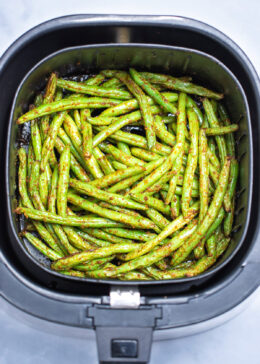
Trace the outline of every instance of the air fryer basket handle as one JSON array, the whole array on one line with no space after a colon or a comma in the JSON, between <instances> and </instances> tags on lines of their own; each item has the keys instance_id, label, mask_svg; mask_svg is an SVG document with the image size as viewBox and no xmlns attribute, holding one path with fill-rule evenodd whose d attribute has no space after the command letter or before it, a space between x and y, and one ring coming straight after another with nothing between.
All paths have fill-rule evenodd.
<instances>
[{"instance_id":1,"label":"air fryer basket handle","mask_svg":"<svg viewBox=\"0 0 260 364\"><path fill-rule=\"evenodd\" d=\"M143 364L148 363L150 355L152 336L152 328L117 327L100 327L102 326L96 328L97 345L99 358L101 364L116 363L124 364L129 363L135 363Z\"/></svg>"},{"instance_id":2,"label":"air fryer basket handle","mask_svg":"<svg viewBox=\"0 0 260 364\"><path fill-rule=\"evenodd\" d=\"M88 316L93 318L93 323L96 330L97 345L100 363L140 363L138 364L148 363L150 355L153 329L156 325L156 320L161 317L161 309L152 305L148 306L141 306L137 309L117 309L102 305L94 305L88 309Z\"/></svg>"}]
</instances>

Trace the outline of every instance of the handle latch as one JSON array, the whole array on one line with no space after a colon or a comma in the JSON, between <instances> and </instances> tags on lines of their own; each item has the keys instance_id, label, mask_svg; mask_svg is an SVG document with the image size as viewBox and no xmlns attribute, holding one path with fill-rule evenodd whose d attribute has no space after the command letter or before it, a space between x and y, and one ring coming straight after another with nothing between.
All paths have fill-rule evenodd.
<instances>
[{"instance_id":1,"label":"handle latch","mask_svg":"<svg viewBox=\"0 0 260 364\"><path fill-rule=\"evenodd\" d=\"M131 287L118 287L111 289L110 300L110 304L97 304L88 308L88 317L92 318L94 327L96 331L97 345L100 363L122 363L136 363L143 364L149 362L152 339L153 330L156 325L156 320L161 318L162 314L161 308L151 305L142 305L139 291Z\"/></svg>"}]
</instances>

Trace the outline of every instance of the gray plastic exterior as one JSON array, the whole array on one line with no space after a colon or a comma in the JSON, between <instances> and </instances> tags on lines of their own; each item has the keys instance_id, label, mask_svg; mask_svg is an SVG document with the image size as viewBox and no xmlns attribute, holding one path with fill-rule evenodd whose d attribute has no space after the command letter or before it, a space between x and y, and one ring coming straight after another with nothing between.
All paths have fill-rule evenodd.
<instances>
[{"instance_id":1,"label":"gray plastic exterior","mask_svg":"<svg viewBox=\"0 0 260 364\"><path fill-rule=\"evenodd\" d=\"M229 313L248 299L260 284L260 267L259 214L257 207L259 203L259 168L255 167L256 176L254 180L254 226L250 226L249 241L254 242L245 254L236 258L236 268L229 270L228 274L209 287L203 287L192 293L157 297L143 296L142 301L143 307L151 307L160 312L160 317L155 318L153 328L158 338L157 333L167 331L176 332L182 328L186 328L186 333L193 331L192 327L206 323ZM19 50L27 46L41 34L45 34L53 28L65 29L69 26L74 27L84 24L97 27L107 25L122 27L129 26L160 27L164 29L180 29L184 27L190 32L196 32L220 44L224 53L222 61L229 67L229 61L233 60L236 64L237 68L235 73L242 84L249 99L250 112L255 126L254 141L254 155L259 157L259 131L260 109L259 103L260 93L258 76L250 62L237 45L219 31L202 23L189 19L165 16L131 16L78 15L60 18L40 25L19 38L5 53L0 62L0 78L3 83L5 69ZM20 272L0 248L0 295L11 304L28 314L46 321L71 326L91 329L95 328L95 319L88 314L89 308L104 309L108 300L107 296L93 295L94 296L63 293L51 288L35 284L34 280L27 275ZM3 95L3 102L10 104L9 95ZM104 326L110 327L111 323L107 314L107 322L103 322ZM214 50L209 47L208 52L212 54ZM113 322L115 328L119 323ZM2 235L3 240L7 235ZM22 75L22 64L20 72Z\"/></svg>"}]
</instances>

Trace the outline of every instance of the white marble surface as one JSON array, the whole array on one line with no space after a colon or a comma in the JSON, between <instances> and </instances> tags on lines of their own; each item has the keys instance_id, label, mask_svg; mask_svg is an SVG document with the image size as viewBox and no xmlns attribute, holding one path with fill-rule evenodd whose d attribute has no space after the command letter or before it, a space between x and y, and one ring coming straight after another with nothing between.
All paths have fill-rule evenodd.
<instances>
[{"instance_id":1,"label":"white marble surface","mask_svg":"<svg viewBox=\"0 0 260 364\"><path fill-rule=\"evenodd\" d=\"M179 15L195 18L211 24L228 35L239 44L252 61L259 74L260 72L260 53L259 30L260 2L256 0L219 0L214 2L206 0L166 1L151 0L147 1L137 0L126 1L108 0L97 0L93 1L85 0L70 1L66 0L46 0L42 2L29 0L0 0L0 55L19 36L24 32L39 23L54 17L71 14L83 13L152 14ZM260 289L254 296L253 301L245 311L234 319L222 326L203 334L176 340L154 343L152 349L151 364L170 364L174 363L195 364L243 363L260 364L259 350L260 304ZM18 314L12 315L0 299L0 364L31 364L37 362L37 364L50 364L60 362L66 364L97 363L96 347L94 342L81 339L77 337L73 338L38 330L20 319Z\"/></svg>"}]
</instances>

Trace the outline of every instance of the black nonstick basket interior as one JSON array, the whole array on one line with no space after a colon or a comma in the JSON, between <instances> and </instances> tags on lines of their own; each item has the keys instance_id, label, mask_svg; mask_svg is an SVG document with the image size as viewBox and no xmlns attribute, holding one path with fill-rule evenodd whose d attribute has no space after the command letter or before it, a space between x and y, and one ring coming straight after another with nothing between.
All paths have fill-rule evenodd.
<instances>
[{"instance_id":1,"label":"black nonstick basket interior","mask_svg":"<svg viewBox=\"0 0 260 364\"><path fill-rule=\"evenodd\" d=\"M11 244L19 259L33 273L39 271L41 276L45 274L51 275L55 278L62 275L50 270L48 260L34 248L30 244L27 240L19 237L19 232L23 226L23 219L16 217L13 211L17 203L17 146L28 144L30 136L28 126L18 127L15 122L18 116L28 110L28 106L32 102L36 92L40 91L45 87L47 78L51 72L56 71L62 76L70 76L82 74L91 74L101 69L109 68L120 69L128 69L131 65L139 70L159 72L181 76L192 76L194 82L224 93L225 97L224 101L230 115L232 123L239 123L239 130L236 134L237 154L240 165L238 192L236 198L236 210L232 241L228 249L214 267L198 277L167 281L138 282L139 285L168 284L182 284L195 285L209 279L233 258L243 244L247 231L251 208L253 172L251 124L247 101L243 90L235 76L220 62L214 58L204 53L190 49L178 47L171 47L156 45L133 44L113 45L96 45L68 48L57 52L44 59L33 68L24 78L15 96L9 122L6 159L6 181L8 192L8 212L12 235ZM113 280L99 280L98 283L116 284L120 282ZM66 280L79 281L83 279L74 277L62 277ZM84 282L98 282L92 279L85 279ZM128 285L135 284L137 282L123 282Z\"/></svg>"}]
</instances>

